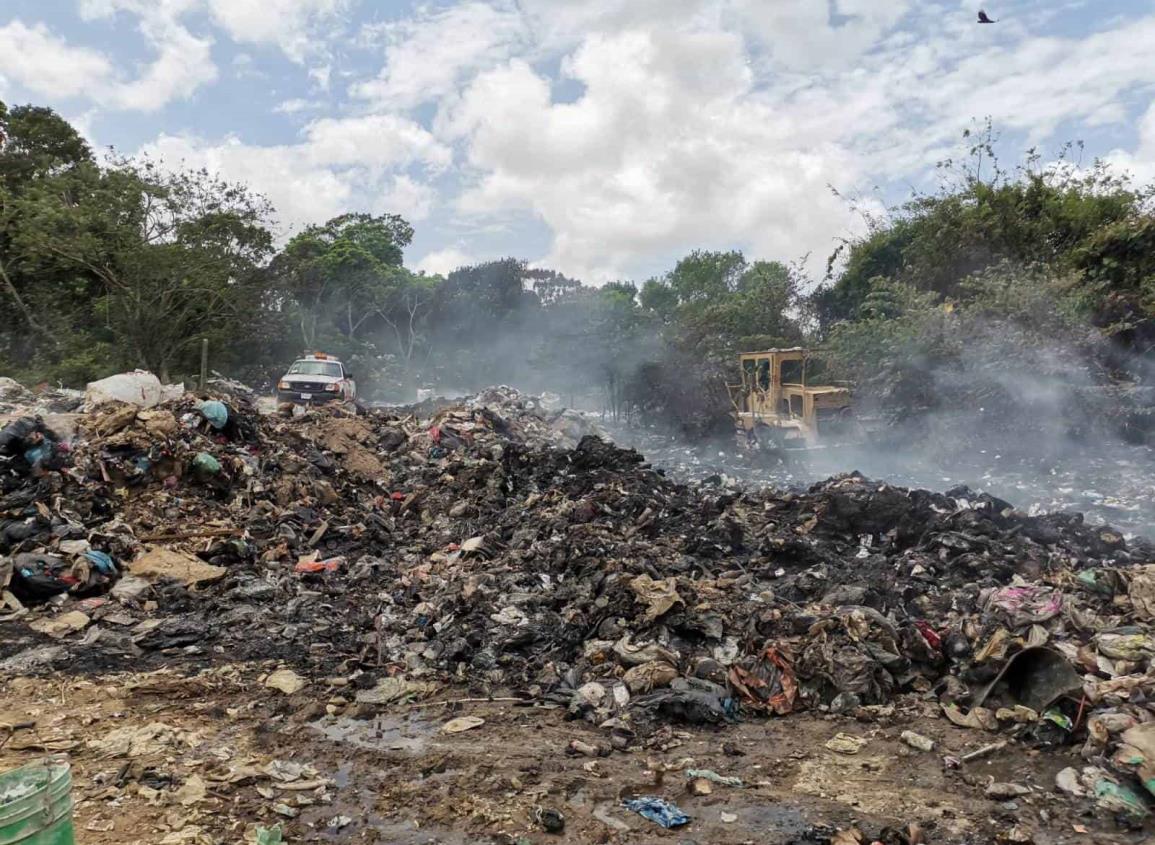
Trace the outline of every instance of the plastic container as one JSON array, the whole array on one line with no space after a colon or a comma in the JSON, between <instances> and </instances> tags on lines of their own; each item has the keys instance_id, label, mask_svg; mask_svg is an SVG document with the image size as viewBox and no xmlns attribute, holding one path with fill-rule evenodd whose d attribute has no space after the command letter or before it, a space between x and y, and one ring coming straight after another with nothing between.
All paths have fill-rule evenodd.
<instances>
[{"instance_id":1,"label":"plastic container","mask_svg":"<svg viewBox=\"0 0 1155 845\"><path fill-rule=\"evenodd\" d=\"M70 766L66 757L55 756L0 774L0 845L75 845L72 809Z\"/></svg>"}]
</instances>

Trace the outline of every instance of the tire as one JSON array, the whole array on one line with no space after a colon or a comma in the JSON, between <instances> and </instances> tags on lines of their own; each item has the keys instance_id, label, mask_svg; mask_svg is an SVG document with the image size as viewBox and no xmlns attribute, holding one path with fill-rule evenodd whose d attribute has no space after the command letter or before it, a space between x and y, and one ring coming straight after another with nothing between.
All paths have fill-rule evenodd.
<instances>
[{"instance_id":1,"label":"tire","mask_svg":"<svg viewBox=\"0 0 1155 845\"><path fill-rule=\"evenodd\" d=\"M781 451L785 448L785 439L781 430L777 428L761 423L757 423L753 430L754 441L757 448L762 450Z\"/></svg>"}]
</instances>

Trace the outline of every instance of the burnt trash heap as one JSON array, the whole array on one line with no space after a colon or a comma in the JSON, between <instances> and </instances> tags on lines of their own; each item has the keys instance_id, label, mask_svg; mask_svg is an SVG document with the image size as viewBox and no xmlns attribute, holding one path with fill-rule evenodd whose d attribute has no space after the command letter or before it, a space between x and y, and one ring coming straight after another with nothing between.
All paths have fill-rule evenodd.
<instances>
[{"instance_id":1,"label":"burnt trash heap","mask_svg":"<svg viewBox=\"0 0 1155 845\"><path fill-rule=\"evenodd\" d=\"M1078 747L1087 765L1061 774L1063 791L1137 814L1147 813L1143 785L1155 790L1155 722L1149 702L1154 686L1155 553L1149 544L1067 513L1029 518L999 499L960 487L943 494L898 488L850 473L797 493L677 482L599 436L596 424L575 412L549 411L509 388L412 409L366 410L345 405L262 415L245 390L221 388L148 407L110 400L82 415L74 441L54 447L51 461L17 459L0 464L0 669L7 673L86 672L185 662L190 666L275 659L308 676L349 672L366 701L403 679L416 691L455 683L482 695L510 695L557 706L605 730L607 754L672 723L715 725L806 710L860 715L907 697L934 701L949 721L1027 743Z\"/></svg>"}]
</instances>

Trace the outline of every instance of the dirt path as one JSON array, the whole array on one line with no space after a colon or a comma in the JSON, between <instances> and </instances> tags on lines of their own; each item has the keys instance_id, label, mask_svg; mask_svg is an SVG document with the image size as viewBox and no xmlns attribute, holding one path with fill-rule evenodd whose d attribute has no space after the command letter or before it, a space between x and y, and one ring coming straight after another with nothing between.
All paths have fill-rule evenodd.
<instances>
[{"instance_id":1,"label":"dirt path","mask_svg":"<svg viewBox=\"0 0 1155 845\"><path fill-rule=\"evenodd\" d=\"M584 723L565 721L565 710L494 703L426 707L402 705L344 716L346 688L317 679L291 697L261 685L268 667L227 665L189 677L170 671L97 677L14 678L5 683L0 726L35 722L35 726L0 731L0 767L14 767L50 752L68 752L73 762L78 840L86 845L253 842L257 825L284 824L286 842L375 843L720 843L822 843L837 829L858 824L871 833L917 821L928 843L1034 842L1043 845L1140 842L1141 835L1120 830L1110 820L1078 817L1068 799L1054 792L1054 772L1081 763L1072 751L1035 753L1015 746L957 772L943 768L942 756L963 754L997 737L957 728L914 705L865 721L808 714L742 723L722 730L663 729L642 747L595 758L565 752L571 740L606 744L606 734ZM690 825L669 832L621 807L622 800L641 795L665 796L692 817ZM711 795L688 795L684 770L693 767L743 779L742 789L714 784ZM983 797L989 779L1031 786L1032 792L1009 803ZM564 832L547 834L533 816L538 807L560 811L566 818ZM839 732L867 740L859 753L845 756L824 746ZM898 739L909 728L937 741L933 752L914 751ZM447 734L441 728L459 715L480 716L486 723L465 733Z\"/></svg>"}]
</instances>

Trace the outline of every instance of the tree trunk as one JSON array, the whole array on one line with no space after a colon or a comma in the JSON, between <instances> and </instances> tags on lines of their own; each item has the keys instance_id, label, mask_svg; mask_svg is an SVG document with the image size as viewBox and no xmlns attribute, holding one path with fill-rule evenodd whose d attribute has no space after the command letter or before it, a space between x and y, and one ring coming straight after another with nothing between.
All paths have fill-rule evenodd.
<instances>
[{"instance_id":1,"label":"tree trunk","mask_svg":"<svg viewBox=\"0 0 1155 845\"><path fill-rule=\"evenodd\" d=\"M12 282L4 267L0 265L0 277L6 290L12 298L30 328L49 342L54 350L58 350L60 346L59 340L45 327L38 322Z\"/></svg>"}]
</instances>

